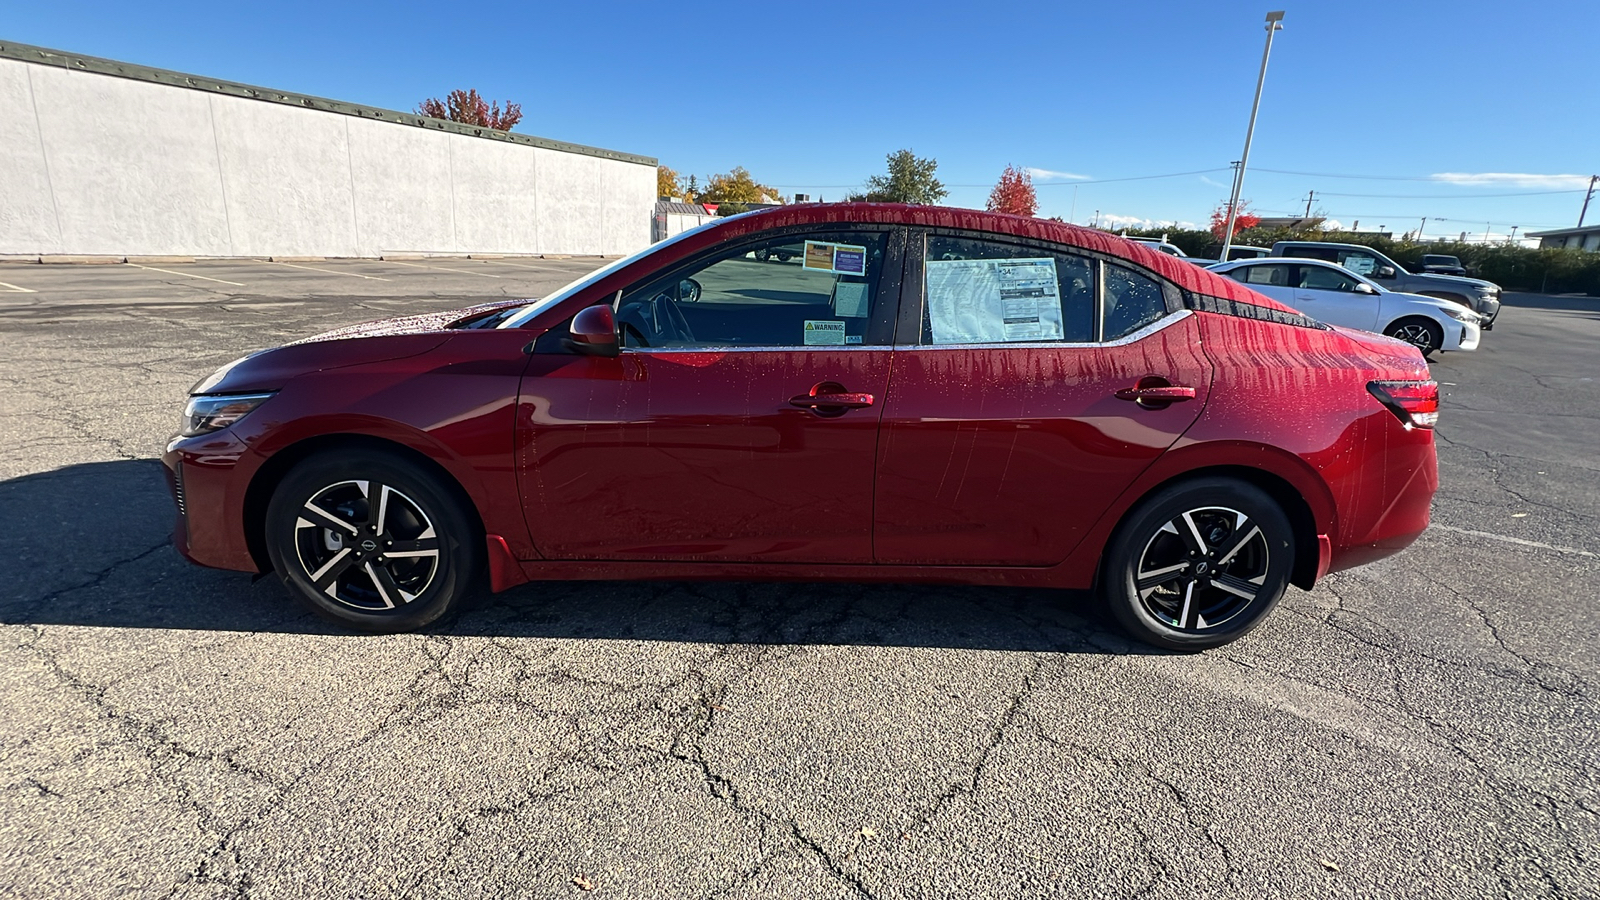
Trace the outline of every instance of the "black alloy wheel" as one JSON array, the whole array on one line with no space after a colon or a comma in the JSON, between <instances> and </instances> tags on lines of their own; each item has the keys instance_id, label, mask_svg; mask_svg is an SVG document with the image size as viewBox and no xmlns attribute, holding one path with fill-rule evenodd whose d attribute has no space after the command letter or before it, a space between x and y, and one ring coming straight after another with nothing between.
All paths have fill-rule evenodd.
<instances>
[{"instance_id":1,"label":"black alloy wheel","mask_svg":"<svg viewBox=\"0 0 1600 900\"><path fill-rule=\"evenodd\" d=\"M266 539L273 566L292 594L323 616L363 630L389 632L417 629L441 617L465 596L481 568L478 529L462 511L460 502L430 473L406 459L381 453L353 452L312 457L297 465L276 489L267 512Z\"/></svg>"},{"instance_id":2,"label":"black alloy wheel","mask_svg":"<svg viewBox=\"0 0 1600 900\"><path fill-rule=\"evenodd\" d=\"M1168 649L1202 650L1231 642L1258 625L1282 597L1292 572L1295 548L1292 526L1277 503L1253 485L1225 478L1202 478L1169 487L1147 499L1126 518L1109 549L1101 584L1111 612L1130 634L1145 642Z\"/></svg>"},{"instance_id":3,"label":"black alloy wheel","mask_svg":"<svg viewBox=\"0 0 1600 900\"><path fill-rule=\"evenodd\" d=\"M1401 319L1391 325L1384 332L1386 336L1397 338L1415 346L1426 356L1442 348L1443 338L1443 329L1435 322L1418 318Z\"/></svg>"}]
</instances>

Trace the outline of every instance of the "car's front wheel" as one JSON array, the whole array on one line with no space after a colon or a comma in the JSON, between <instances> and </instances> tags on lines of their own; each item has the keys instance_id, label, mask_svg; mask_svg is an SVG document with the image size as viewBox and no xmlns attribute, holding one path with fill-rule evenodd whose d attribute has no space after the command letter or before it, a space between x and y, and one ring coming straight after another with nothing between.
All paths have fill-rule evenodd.
<instances>
[{"instance_id":1,"label":"car's front wheel","mask_svg":"<svg viewBox=\"0 0 1600 900\"><path fill-rule=\"evenodd\" d=\"M1296 542L1288 517L1271 497L1257 487L1235 479L1210 477L1179 483L1151 495L1125 518L1108 550L1101 588L1112 615L1134 638L1163 648L1194 651L1223 645L1239 638L1260 623L1282 597L1292 573Z\"/></svg>"},{"instance_id":2,"label":"car's front wheel","mask_svg":"<svg viewBox=\"0 0 1600 900\"><path fill-rule=\"evenodd\" d=\"M1387 336L1397 338L1415 346L1426 356L1442 348L1444 337L1443 330L1438 323L1424 318L1414 317L1398 320L1387 327L1383 333Z\"/></svg>"},{"instance_id":3,"label":"car's front wheel","mask_svg":"<svg viewBox=\"0 0 1600 900\"><path fill-rule=\"evenodd\" d=\"M454 495L434 474L399 456L365 450L322 454L301 461L277 486L266 512L265 539L274 568L292 594L323 616L360 630L396 633L423 627L450 611L468 593L480 568L478 531Z\"/></svg>"}]
</instances>

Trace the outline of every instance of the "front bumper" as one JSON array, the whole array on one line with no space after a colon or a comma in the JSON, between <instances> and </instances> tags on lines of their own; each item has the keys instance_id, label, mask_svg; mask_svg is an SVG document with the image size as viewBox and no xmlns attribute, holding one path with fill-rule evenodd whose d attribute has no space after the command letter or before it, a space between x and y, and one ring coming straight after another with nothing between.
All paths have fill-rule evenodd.
<instances>
[{"instance_id":1,"label":"front bumper","mask_svg":"<svg viewBox=\"0 0 1600 900\"><path fill-rule=\"evenodd\" d=\"M176 512L172 541L179 553L192 562L210 567L257 573L259 568L249 550L243 527L244 488L235 472L247 447L227 430L194 437L173 437L161 459Z\"/></svg>"},{"instance_id":2,"label":"front bumper","mask_svg":"<svg viewBox=\"0 0 1600 900\"><path fill-rule=\"evenodd\" d=\"M1472 351L1478 348L1481 338L1481 329L1478 324L1462 322L1457 322L1452 337L1454 346L1447 346L1446 349L1466 351Z\"/></svg>"},{"instance_id":3,"label":"front bumper","mask_svg":"<svg viewBox=\"0 0 1600 900\"><path fill-rule=\"evenodd\" d=\"M1497 297L1485 298L1480 296L1474 300L1473 309L1484 318L1481 324L1482 330L1492 330L1494 319L1498 316L1501 306L1501 302Z\"/></svg>"}]
</instances>

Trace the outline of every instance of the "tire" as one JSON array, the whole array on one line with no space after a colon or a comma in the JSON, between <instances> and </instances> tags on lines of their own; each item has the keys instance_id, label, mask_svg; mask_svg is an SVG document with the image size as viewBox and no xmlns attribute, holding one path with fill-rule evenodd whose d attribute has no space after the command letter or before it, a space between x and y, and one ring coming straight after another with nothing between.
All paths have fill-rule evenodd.
<instances>
[{"instance_id":1,"label":"tire","mask_svg":"<svg viewBox=\"0 0 1600 900\"><path fill-rule=\"evenodd\" d=\"M480 529L451 489L435 475L399 456L365 449L316 455L297 464L278 485L268 505L265 524L266 545L275 569L290 593L321 616L358 630L389 633L418 629L432 623L458 605L476 583L483 568Z\"/></svg>"},{"instance_id":2,"label":"tire","mask_svg":"<svg viewBox=\"0 0 1600 900\"><path fill-rule=\"evenodd\" d=\"M1397 320L1386 327L1383 333L1387 336L1397 338L1415 346L1426 356L1442 349L1444 337L1443 328L1436 322L1422 317L1410 317Z\"/></svg>"},{"instance_id":3,"label":"tire","mask_svg":"<svg viewBox=\"0 0 1600 900\"><path fill-rule=\"evenodd\" d=\"M770 258L770 251L766 248L756 249L754 253L755 257L758 261L765 262Z\"/></svg>"},{"instance_id":4,"label":"tire","mask_svg":"<svg viewBox=\"0 0 1600 900\"><path fill-rule=\"evenodd\" d=\"M1183 651L1199 651L1231 643L1257 626L1279 602L1290 581L1297 546L1289 518L1272 498L1255 486L1231 478L1207 477L1178 483L1150 495L1126 516L1108 546L1101 581L1101 594L1115 620L1134 638L1157 647Z\"/></svg>"}]
</instances>

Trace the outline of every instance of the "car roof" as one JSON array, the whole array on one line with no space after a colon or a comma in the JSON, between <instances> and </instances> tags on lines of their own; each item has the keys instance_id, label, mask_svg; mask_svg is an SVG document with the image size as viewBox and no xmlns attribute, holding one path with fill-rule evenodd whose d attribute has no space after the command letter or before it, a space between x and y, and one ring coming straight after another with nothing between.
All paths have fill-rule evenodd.
<instances>
[{"instance_id":1,"label":"car roof","mask_svg":"<svg viewBox=\"0 0 1600 900\"><path fill-rule=\"evenodd\" d=\"M1376 248L1361 244L1319 241L1296 240L1277 241L1273 246L1311 246L1356 249L1382 254L1382 252Z\"/></svg>"},{"instance_id":2,"label":"car roof","mask_svg":"<svg viewBox=\"0 0 1600 900\"><path fill-rule=\"evenodd\" d=\"M1290 312L1295 310L1246 288L1241 283L1209 271L1184 259L1160 252L1143 243L1098 230L1051 220L960 208L879 203L822 203L818 204L793 204L759 210L734 216L683 243L680 254L685 256L733 237L775 228L836 223L894 225L983 231L1056 243L1127 259L1192 292Z\"/></svg>"}]
</instances>

